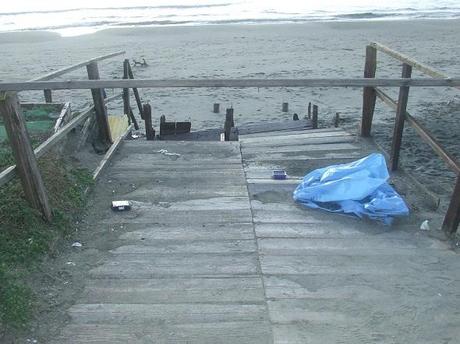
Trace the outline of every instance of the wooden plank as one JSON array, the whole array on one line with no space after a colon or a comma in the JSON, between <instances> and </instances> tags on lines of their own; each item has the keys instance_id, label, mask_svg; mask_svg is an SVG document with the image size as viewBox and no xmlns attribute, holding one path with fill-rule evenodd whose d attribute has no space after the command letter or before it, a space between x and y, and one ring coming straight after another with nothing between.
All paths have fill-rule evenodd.
<instances>
[{"instance_id":1,"label":"wooden plank","mask_svg":"<svg viewBox=\"0 0 460 344\"><path fill-rule=\"evenodd\" d=\"M78 304L71 307L69 312L74 324L117 324L121 325L130 324L142 324L159 325L163 323L174 324L190 324L216 322L243 321L255 321L263 319L267 317L266 310L266 306L262 304L214 304L199 303L183 304L113 304Z\"/></svg>"},{"instance_id":2,"label":"wooden plank","mask_svg":"<svg viewBox=\"0 0 460 344\"><path fill-rule=\"evenodd\" d=\"M264 147L243 147L243 155L252 154L259 154L280 153L309 152L315 152L326 151L328 152L346 150L356 150L360 147L350 143L332 143L328 144L324 143L325 144L299 144L295 146L285 146L277 147L276 144Z\"/></svg>"},{"instance_id":3,"label":"wooden plank","mask_svg":"<svg viewBox=\"0 0 460 344\"><path fill-rule=\"evenodd\" d=\"M280 130L282 131L272 133L270 137L276 138L277 137L282 137L282 138L293 135L303 135L306 137L311 135L311 137L316 137L324 135L326 136L328 135L335 136L341 133L350 134L342 129L334 128L327 128L325 129L310 129L302 131L296 130ZM240 134L239 137L239 141L255 140L262 139L267 139L267 135L264 133L256 133L254 134L248 134L244 135Z\"/></svg>"},{"instance_id":4,"label":"wooden plank","mask_svg":"<svg viewBox=\"0 0 460 344\"><path fill-rule=\"evenodd\" d=\"M123 94L123 104L124 114L129 118L127 119L131 120L131 115L130 117L131 112L130 107L130 99L129 88L123 88L122 92ZM128 70L129 60L125 59L123 63L123 79L128 79Z\"/></svg>"},{"instance_id":5,"label":"wooden plank","mask_svg":"<svg viewBox=\"0 0 460 344\"><path fill-rule=\"evenodd\" d=\"M262 140L250 142L243 141L241 144L243 148L257 147L261 147L269 145L287 146L297 146L300 142L303 144L317 144L340 143L348 143L356 141L356 137L352 135L320 137L315 137L311 138L307 135L301 135L297 136L291 135L293 136L287 136L282 139L283 137L278 136L274 137L268 136L266 140Z\"/></svg>"},{"instance_id":6,"label":"wooden plank","mask_svg":"<svg viewBox=\"0 0 460 344\"><path fill-rule=\"evenodd\" d=\"M143 108L140 96L137 88L133 88L133 92L135 96L135 98L138 108L141 117L143 120ZM134 79L133 71L132 70L131 66L128 61L128 73L129 79Z\"/></svg>"},{"instance_id":7,"label":"wooden plank","mask_svg":"<svg viewBox=\"0 0 460 344\"><path fill-rule=\"evenodd\" d=\"M341 79L321 78L314 79L172 79L168 80L148 79L87 80L69 81L49 81L27 82L4 82L0 83L0 91L19 91L53 89L51 90L75 89L124 88L240 88L299 87L355 87L359 88L366 87L400 87L404 86L411 87L455 87L460 86L460 78L435 79L429 78L413 78L409 79L399 78L374 78L370 79L362 78L345 78Z\"/></svg>"},{"instance_id":8,"label":"wooden plank","mask_svg":"<svg viewBox=\"0 0 460 344\"><path fill-rule=\"evenodd\" d=\"M264 294L261 280L259 276L249 276L247 277L213 278L173 278L151 279L136 279L114 280L110 279L90 280L87 284L83 296L82 302L87 303L113 303L114 301L119 304L128 303L135 303L150 304L170 302L173 303L209 303L213 302L222 303L250 302L251 303L264 301Z\"/></svg>"},{"instance_id":9,"label":"wooden plank","mask_svg":"<svg viewBox=\"0 0 460 344\"><path fill-rule=\"evenodd\" d=\"M5 127L16 163L23 190L26 198L32 207L40 211L44 218L49 222L53 219L47 193L41 176L26 127L25 120L20 108L17 94L13 93L7 93L0 96L4 99L0 99L0 113L2 113Z\"/></svg>"},{"instance_id":10,"label":"wooden plank","mask_svg":"<svg viewBox=\"0 0 460 344\"><path fill-rule=\"evenodd\" d=\"M159 240L179 240L190 241L197 240L201 241L234 240L246 240L254 238L253 226L252 223L227 223L219 225L208 225L183 223L184 224L156 225L144 226L140 229L133 231L126 232L120 236L120 240L130 243L137 243L142 242L147 245L155 242Z\"/></svg>"},{"instance_id":11,"label":"wooden plank","mask_svg":"<svg viewBox=\"0 0 460 344\"><path fill-rule=\"evenodd\" d=\"M71 112L71 109L70 102L66 102L63 107L57 120L56 121L54 128L54 133L56 133L60 128L66 118L66 117L70 116Z\"/></svg>"},{"instance_id":12,"label":"wooden plank","mask_svg":"<svg viewBox=\"0 0 460 344\"><path fill-rule=\"evenodd\" d=\"M453 234L456 232L460 222L460 173L457 177L456 183L452 195L447 212L444 219L442 227L445 232L449 234Z\"/></svg>"},{"instance_id":13,"label":"wooden plank","mask_svg":"<svg viewBox=\"0 0 460 344\"><path fill-rule=\"evenodd\" d=\"M377 50L382 52L402 62L411 66L415 69L434 78L448 79L449 77L448 75L433 68L427 65L417 61L416 60L394 50L380 43L376 42L371 42L370 46Z\"/></svg>"},{"instance_id":14,"label":"wooden plank","mask_svg":"<svg viewBox=\"0 0 460 344\"><path fill-rule=\"evenodd\" d=\"M445 150L441 145L431 134L416 118L411 115L406 111L406 120L417 132L424 142L426 142L451 169L458 174L460 171L460 164L457 159ZM379 98L386 104L392 108L396 110L397 108L397 103L392 99L384 92L380 89L376 87L376 93Z\"/></svg>"},{"instance_id":15,"label":"wooden plank","mask_svg":"<svg viewBox=\"0 0 460 344\"><path fill-rule=\"evenodd\" d=\"M100 61L118 56L125 54L125 51L118 51L120 52L116 52L109 54L100 56L87 60L78 63L68 67L65 67L42 76L31 80L29 81L44 81L59 77L60 76L75 70L86 66L92 63Z\"/></svg>"},{"instance_id":16,"label":"wooden plank","mask_svg":"<svg viewBox=\"0 0 460 344\"><path fill-rule=\"evenodd\" d=\"M78 344L144 344L148 343L163 344L167 343L186 344L266 344L272 342L272 336L269 322L267 321L234 321L186 324L178 324L162 323L154 326L138 325L110 325L92 324L88 325L82 324L78 325L72 324L66 326L58 337L49 344L57 344L67 343Z\"/></svg>"},{"instance_id":17,"label":"wooden plank","mask_svg":"<svg viewBox=\"0 0 460 344\"><path fill-rule=\"evenodd\" d=\"M401 146L407 105L409 93L409 87L405 86L400 88L397 108L396 113L395 125L393 135L390 157L390 171L396 171L398 167ZM402 77L409 78L411 77L412 70L411 66L407 64L403 64Z\"/></svg>"},{"instance_id":18,"label":"wooden plank","mask_svg":"<svg viewBox=\"0 0 460 344\"><path fill-rule=\"evenodd\" d=\"M145 254L149 256L162 256L179 253L180 254L198 254L202 253L207 254L222 254L245 253L256 252L255 240L251 239L249 240L224 240L212 241L208 240L204 241L198 241L194 240L190 241L164 241L158 240L145 245L142 242L130 245L125 245L117 248L111 251L112 254L127 257L136 254Z\"/></svg>"},{"instance_id":19,"label":"wooden plank","mask_svg":"<svg viewBox=\"0 0 460 344\"><path fill-rule=\"evenodd\" d=\"M209 276L219 277L241 275L255 275L257 272L257 255L253 253L224 255L216 254L199 254L185 255L181 254L175 255L149 257L148 255L134 255L129 258L125 257L114 256L110 261L91 270L89 274L94 278L127 279L148 278L190 276L196 277Z\"/></svg>"},{"instance_id":20,"label":"wooden plank","mask_svg":"<svg viewBox=\"0 0 460 344\"><path fill-rule=\"evenodd\" d=\"M106 153L104 157L101 161L96 169L93 174L93 180L96 180L100 174L104 169L105 168L115 152L123 141L132 130L133 126L133 124L131 124L127 129L125 133L116 139L116 140L109 149Z\"/></svg>"},{"instance_id":21,"label":"wooden plank","mask_svg":"<svg viewBox=\"0 0 460 344\"><path fill-rule=\"evenodd\" d=\"M103 93L103 88L92 88L91 91L93 99L96 116L96 121L98 126L99 140L102 144L107 147L112 144L112 140L109 126L107 116L107 111L105 105ZM87 65L88 78L91 80L99 80L99 74L98 67L96 62L93 62Z\"/></svg>"},{"instance_id":22,"label":"wooden plank","mask_svg":"<svg viewBox=\"0 0 460 344\"><path fill-rule=\"evenodd\" d=\"M375 91L373 87L365 87L363 90L363 104L362 111L361 132L361 136L369 137L371 132L372 122L375 108L376 96ZM364 78L375 78L377 63L377 49L369 44L366 48L366 57L364 73Z\"/></svg>"}]
</instances>

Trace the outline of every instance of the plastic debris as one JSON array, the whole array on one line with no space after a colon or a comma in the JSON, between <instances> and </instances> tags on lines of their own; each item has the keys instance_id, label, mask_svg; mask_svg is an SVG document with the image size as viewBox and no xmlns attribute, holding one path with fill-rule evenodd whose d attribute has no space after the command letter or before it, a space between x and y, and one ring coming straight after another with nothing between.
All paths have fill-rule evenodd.
<instances>
[{"instance_id":1,"label":"plastic debris","mask_svg":"<svg viewBox=\"0 0 460 344\"><path fill-rule=\"evenodd\" d=\"M71 261L67 261L69 262L66 262L66 265L72 266L76 266L77 265L73 262Z\"/></svg>"},{"instance_id":2,"label":"plastic debris","mask_svg":"<svg viewBox=\"0 0 460 344\"><path fill-rule=\"evenodd\" d=\"M131 203L128 201L112 201L111 208L115 211L123 211L130 210L131 208Z\"/></svg>"},{"instance_id":3,"label":"plastic debris","mask_svg":"<svg viewBox=\"0 0 460 344\"><path fill-rule=\"evenodd\" d=\"M167 151L169 150L163 149L160 150L156 152L164 155L167 156L179 157L182 156L178 153L172 153Z\"/></svg>"},{"instance_id":4,"label":"plastic debris","mask_svg":"<svg viewBox=\"0 0 460 344\"><path fill-rule=\"evenodd\" d=\"M396 216L405 216L409 215L409 210L403 199L388 183L389 175L384 157L380 154L375 153L366 157L348 164L333 165L315 170L307 174L294 192L293 196L294 200L310 208L322 209L331 212L354 215L360 218L365 217L382 222L390 226Z\"/></svg>"},{"instance_id":5,"label":"plastic debris","mask_svg":"<svg viewBox=\"0 0 460 344\"><path fill-rule=\"evenodd\" d=\"M428 220L424 220L426 221L423 221L420 227L420 230L429 231L430 229L429 221Z\"/></svg>"},{"instance_id":6,"label":"plastic debris","mask_svg":"<svg viewBox=\"0 0 460 344\"><path fill-rule=\"evenodd\" d=\"M77 248L81 248L83 245L79 242L75 242L70 246Z\"/></svg>"}]
</instances>

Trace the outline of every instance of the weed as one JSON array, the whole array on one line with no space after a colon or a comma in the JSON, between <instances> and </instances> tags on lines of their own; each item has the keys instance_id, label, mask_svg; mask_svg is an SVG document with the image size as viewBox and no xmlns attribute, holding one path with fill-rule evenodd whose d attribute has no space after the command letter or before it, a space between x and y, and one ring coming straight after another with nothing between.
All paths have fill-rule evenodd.
<instances>
[{"instance_id":1,"label":"weed","mask_svg":"<svg viewBox=\"0 0 460 344\"><path fill-rule=\"evenodd\" d=\"M57 242L70 235L74 217L80 213L85 204L85 190L92 185L91 175L85 169L76 169L60 158L44 157L39 162L40 169L48 194L53 213L53 221L50 225L44 221L39 212L29 206L25 198L19 181L15 180L0 188L0 281L0 319L3 324L15 328L20 328L24 326L33 314L36 297L24 281L26 276L36 268L41 258L47 255L52 255Z\"/></svg>"}]
</instances>

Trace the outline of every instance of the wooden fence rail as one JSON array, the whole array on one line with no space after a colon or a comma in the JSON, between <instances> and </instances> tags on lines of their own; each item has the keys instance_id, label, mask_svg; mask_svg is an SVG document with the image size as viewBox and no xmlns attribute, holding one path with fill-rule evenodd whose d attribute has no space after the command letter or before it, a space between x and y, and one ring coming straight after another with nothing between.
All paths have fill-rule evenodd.
<instances>
[{"instance_id":1,"label":"wooden fence rail","mask_svg":"<svg viewBox=\"0 0 460 344\"><path fill-rule=\"evenodd\" d=\"M428 144L433 150L457 175L456 183L454 189L442 227L445 232L449 234L455 233L460 223L460 164L456 158L446 151L427 129L415 118L406 111L409 92L409 87L414 85L410 83L400 86L399 98L397 102L392 99L384 92L380 88L373 86L371 92L369 87L365 87L363 93L363 108L361 130L361 136L370 136L372 121L375 105L375 99L378 98L390 107L396 111L395 128L394 127L390 158L390 168L393 172L398 169L400 151L402 144L403 128L406 121L413 127L422 140ZM375 80L375 71L377 64L377 51L382 52L402 62L403 62L402 78L406 79L411 78L413 68L436 79L441 80L452 80L446 74L436 70L405 55L395 51L379 43L374 42L366 47L366 60L364 76ZM458 88L457 84L452 86Z\"/></svg>"},{"instance_id":2,"label":"wooden fence rail","mask_svg":"<svg viewBox=\"0 0 460 344\"><path fill-rule=\"evenodd\" d=\"M73 71L86 66L92 63L108 59L119 56L125 54L125 51L116 52L96 57L88 60L82 61L76 64L66 67L57 70L36 78L30 80L31 82L38 81L45 81L53 79ZM44 92L45 101L48 103L52 103L52 93L51 89L45 89Z\"/></svg>"},{"instance_id":3,"label":"wooden fence rail","mask_svg":"<svg viewBox=\"0 0 460 344\"><path fill-rule=\"evenodd\" d=\"M168 80L148 79L89 80L59 81L19 82L8 83L4 82L0 83L0 91L14 91L43 90L47 89L56 90L72 89L129 88L252 88L287 87L354 87L358 88L367 87L451 87L460 86L460 78L452 78L440 79L428 78L420 79L414 78L410 79L398 78L391 79L381 78L350 78L338 79L318 78L316 79L172 79Z\"/></svg>"}]
</instances>

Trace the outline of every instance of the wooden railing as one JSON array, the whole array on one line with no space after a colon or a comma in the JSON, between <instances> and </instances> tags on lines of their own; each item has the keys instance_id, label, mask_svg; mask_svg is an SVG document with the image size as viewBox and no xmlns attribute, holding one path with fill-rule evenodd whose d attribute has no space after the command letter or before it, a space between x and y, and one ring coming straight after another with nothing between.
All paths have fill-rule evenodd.
<instances>
[{"instance_id":1,"label":"wooden railing","mask_svg":"<svg viewBox=\"0 0 460 344\"><path fill-rule=\"evenodd\" d=\"M0 173L0 186L10 181L15 175L19 174L25 195L30 204L41 212L46 220L51 221L52 216L47 195L36 160L54 147L59 142L73 129L89 118L90 114L95 110L97 118L103 116L106 122L106 113L105 104L121 96L121 94L105 99L102 89L92 90L94 106L90 107L61 127L56 123L54 134L33 150L27 130L25 121L16 93L2 92L0 96L0 112L3 116L4 123L12 149L16 164L5 169ZM31 80L31 82L35 82L53 79L82 67L87 67L88 77L92 79L99 79L97 62L124 54L124 52L117 52L84 61ZM45 102L52 103L51 89L44 89ZM110 133L105 130L103 140L111 143ZM70 104L66 103L60 117L57 122L61 119L62 113L70 111Z\"/></svg>"},{"instance_id":2,"label":"wooden railing","mask_svg":"<svg viewBox=\"0 0 460 344\"><path fill-rule=\"evenodd\" d=\"M402 142L403 132L405 121L413 128L423 141L427 143L433 150L457 176L452 196L442 226L445 231L450 234L456 232L460 222L460 163L454 156L445 150L428 129L423 126L418 120L407 111L407 105L410 83L401 86L399 92L398 101L394 100L380 88L376 86L365 87L363 94L363 107L361 129L361 136L370 136L376 100L378 98L391 108L396 111L396 115L390 155L390 169L395 172L399 166L399 159ZM415 69L434 78L440 78L437 80L453 80L445 74L434 69L409 57L391 49L379 43L374 42L366 47L366 58L364 76L366 78L374 79L376 74L377 62L377 52L379 51L389 56L402 62L402 77L411 80L412 69ZM451 85L457 88L459 85Z\"/></svg>"},{"instance_id":3,"label":"wooden railing","mask_svg":"<svg viewBox=\"0 0 460 344\"><path fill-rule=\"evenodd\" d=\"M100 80L95 59L82 63L47 75L45 80L41 78L26 82L0 83L0 92L15 92L29 90L42 90L48 93L52 90L73 89L91 89L99 132L99 140L108 146L112 143L107 121L107 114L105 109L102 88L116 88L123 89L123 95L125 112L130 116L129 89L133 89L141 116L143 112L136 88L241 88L254 87L258 88L281 87L356 87L363 88L363 107L361 131L361 136L370 136L375 105L377 97L396 110L396 118L390 160L390 170L397 170L404 124L407 121L447 164L459 175L460 166L456 159L442 148L433 136L413 117L406 110L410 87L460 87L460 78L451 78L427 66L377 43L373 43L366 48L366 60L364 78L338 79L208 79L168 80L134 79L129 64L125 60L124 67L124 78L120 80ZM377 58L377 49L403 62L402 78L390 79L376 78ZM443 223L444 230L449 233L455 232L458 226L460 218L460 177L458 177L453 196ZM61 75L72 68L76 68L87 65L89 80L61 81L47 81L57 74ZM399 96L398 101L394 101L378 87L399 87ZM419 69L433 78L416 79L411 77L412 68ZM82 122L82 118L76 119L63 128L70 131L70 126ZM11 108L5 107L2 112L10 112ZM52 137L53 142L60 138Z\"/></svg>"}]
</instances>

